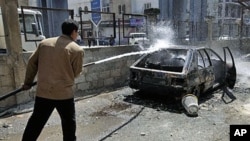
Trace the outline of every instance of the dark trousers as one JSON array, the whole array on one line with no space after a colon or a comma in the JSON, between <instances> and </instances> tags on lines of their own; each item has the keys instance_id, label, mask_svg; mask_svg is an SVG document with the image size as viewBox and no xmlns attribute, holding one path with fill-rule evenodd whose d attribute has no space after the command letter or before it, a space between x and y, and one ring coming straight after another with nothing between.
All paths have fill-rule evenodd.
<instances>
[{"instance_id":1,"label":"dark trousers","mask_svg":"<svg viewBox=\"0 0 250 141\"><path fill-rule=\"evenodd\" d=\"M88 40L88 46L91 47L91 40Z\"/></svg>"},{"instance_id":2,"label":"dark trousers","mask_svg":"<svg viewBox=\"0 0 250 141\"><path fill-rule=\"evenodd\" d=\"M53 100L37 97L36 96L35 103L33 113L29 119L23 135L22 141L36 141L42 130L44 126L45 125L54 109L55 108L58 112L60 116L61 120L61 124L63 133L63 141L76 141L76 137L75 135L76 129L75 110L75 106L74 99L62 100Z\"/></svg>"}]
</instances>

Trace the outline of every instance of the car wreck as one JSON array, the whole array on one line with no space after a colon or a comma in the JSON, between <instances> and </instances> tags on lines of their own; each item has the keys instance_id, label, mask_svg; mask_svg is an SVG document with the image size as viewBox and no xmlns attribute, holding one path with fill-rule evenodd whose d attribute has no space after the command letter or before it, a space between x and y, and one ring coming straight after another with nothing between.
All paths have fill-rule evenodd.
<instances>
[{"instance_id":1,"label":"car wreck","mask_svg":"<svg viewBox=\"0 0 250 141\"><path fill-rule=\"evenodd\" d=\"M193 115L197 115L198 109L198 101L200 96L206 92L215 90L220 89L225 93L233 100L236 98L233 95L230 90L233 89L236 81L236 69L234 59L230 49L227 47L223 48L224 55L224 59L216 52L213 49L205 47L185 46L172 46L151 53L145 54L140 58L136 62L130 66L129 86L134 89L141 90L157 90L161 91L161 93L169 95L173 97L181 99L183 107L185 108L188 114Z\"/></svg>"}]
</instances>

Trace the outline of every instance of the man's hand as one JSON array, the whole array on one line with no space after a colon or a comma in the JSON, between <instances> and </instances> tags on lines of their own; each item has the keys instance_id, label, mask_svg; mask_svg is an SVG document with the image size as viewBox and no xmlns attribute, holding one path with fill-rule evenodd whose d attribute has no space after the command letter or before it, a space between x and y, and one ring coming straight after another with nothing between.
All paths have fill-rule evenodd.
<instances>
[{"instance_id":1,"label":"man's hand","mask_svg":"<svg viewBox=\"0 0 250 141\"><path fill-rule=\"evenodd\" d=\"M26 84L22 85L21 89L24 90L28 90L32 87L29 85L24 85Z\"/></svg>"}]
</instances>

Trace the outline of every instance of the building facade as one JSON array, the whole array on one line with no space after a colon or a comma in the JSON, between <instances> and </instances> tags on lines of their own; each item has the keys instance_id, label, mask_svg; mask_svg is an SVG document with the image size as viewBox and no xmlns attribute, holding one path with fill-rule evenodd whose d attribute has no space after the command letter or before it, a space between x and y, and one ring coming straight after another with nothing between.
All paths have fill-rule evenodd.
<instances>
[{"instance_id":1,"label":"building facade","mask_svg":"<svg viewBox=\"0 0 250 141\"><path fill-rule=\"evenodd\" d=\"M118 34L122 41L124 36L128 36L130 32L145 32L145 28L138 26L141 22L141 17L132 16L122 17L122 13L137 14L144 14L144 10L150 8L160 8L160 13L157 17L157 21L167 21L171 22L178 38L192 38L199 41L207 39L207 18L213 18L214 27L214 35L218 37L222 35L232 36L236 36L244 19L244 24L250 24L249 10L242 10L242 6L234 0L187 0L181 1L167 0L69 0L29 0L29 5L36 5L40 7L63 8L74 9L74 19L80 21L79 9L87 11L91 9L91 1L99 1L100 5L100 12L116 13L116 24L121 26L116 28L116 41L118 37ZM112 34L114 35L112 27L113 25L113 18L111 14L101 14L101 19L97 29L96 26L91 20L91 14L84 13L82 17L82 21L81 25L83 29L82 34L83 38L87 37L88 32L93 32L94 37L106 37ZM129 26L131 23L131 18L139 23L137 27ZM19 0L25 5L28 0ZM48 29L48 32L55 31L55 29ZM125 17L125 21L121 19ZM246 28L247 32L248 28Z\"/></svg>"},{"instance_id":2,"label":"building facade","mask_svg":"<svg viewBox=\"0 0 250 141\"><path fill-rule=\"evenodd\" d=\"M116 37L116 41L118 44L118 40L123 43L127 43L128 39L127 38L130 32L145 32L147 28L142 28L146 22L143 16L134 16L137 15L144 15L144 9L151 8L158 8L159 4L158 1L152 0L94 0L94 2L100 3L100 9L101 15L101 19L98 24L94 24L92 20L91 13L86 13L82 12L82 24L81 22L82 29L81 34L82 32L82 38L86 38L88 36L88 32L93 32L93 35L95 38L110 37L111 35ZM79 9L86 11L89 10L89 11L93 10L94 11L91 7L91 1L89 0L85 0L81 1L77 0L70 0L68 8L70 9L74 9L74 18L78 21L80 21ZM107 13L115 13L115 20L113 20L113 15ZM113 26L115 21L116 27L115 32ZM123 16L123 14L132 14L130 15Z\"/></svg>"},{"instance_id":3,"label":"building facade","mask_svg":"<svg viewBox=\"0 0 250 141\"><path fill-rule=\"evenodd\" d=\"M52 37L57 36L61 34L61 29L57 27L59 26L64 20L69 18L69 13L60 11L62 12L60 12L55 10L38 10L42 13L43 17L43 21L44 25L43 24L44 30L44 35L47 37ZM68 9L68 0L27 0L29 6L40 7L44 8L61 9Z\"/></svg>"}]
</instances>

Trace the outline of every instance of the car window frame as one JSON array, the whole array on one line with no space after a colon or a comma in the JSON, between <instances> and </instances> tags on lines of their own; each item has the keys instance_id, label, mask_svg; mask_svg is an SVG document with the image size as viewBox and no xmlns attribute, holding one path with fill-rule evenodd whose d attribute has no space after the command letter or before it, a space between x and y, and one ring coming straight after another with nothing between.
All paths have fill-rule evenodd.
<instances>
[{"instance_id":1,"label":"car window frame","mask_svg":"<svg viewBox=\"0 0 250 141\"><path fill-rule=\"evenodd\" d=\"M198 69L202 69L207 68L212 66L212 63L209 55L207 51L205 50L207 49L201 49L197 50L198 54L197 53L198 57L197 60L198 58L198 63L197 61L198 65ZM199 65L199 55L201 57L203 66ZM204 53L202 53L203 51ZM205 57L204 55L205 54Z\"/></svg>"},{"instance_id":2,"label":"car window frame","mask_svg":"<svg viewBox=\"0 0 250 141\"><path fill-rule=\"evenodd\" d=\"M212 62L211 59L213 59L214 57L212 58L212 55L208 51L209 51L214 54L214 55L217 56L218 59L221 61L224 62L224 60L221 58L221 56L216 52L214 50L211 49L206 49L205 51L207 52L208 55L212 64ZM213 64L212 65L213 65Z\"/></svg>"}]
</instances>

